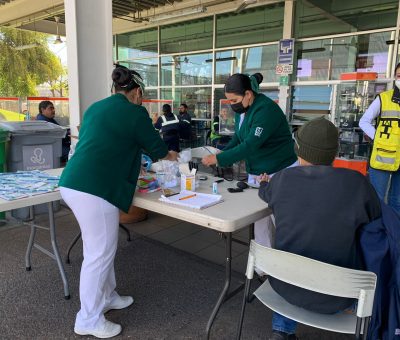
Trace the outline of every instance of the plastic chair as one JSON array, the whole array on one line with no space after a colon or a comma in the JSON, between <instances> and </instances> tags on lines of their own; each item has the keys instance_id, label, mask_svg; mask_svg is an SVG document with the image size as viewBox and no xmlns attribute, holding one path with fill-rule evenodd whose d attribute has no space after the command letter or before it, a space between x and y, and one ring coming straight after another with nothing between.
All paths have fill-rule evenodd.
<instances>
[{"instance_id":1,"label":"plastic chair","mask_svg":"<svg viewBox=\"0 0 400 340\"><path fill-rule=\"evenodd\" d=\"M247 265L245 290L240 318L237 331L237 339L240 339L246 304L249 300L249 294L251 279L253 278L255 266L268 275L290 284L316 292L340 297L353 298L358 300L356 315L349 314L340 312L336 314L321 314L305 310L289 303L274 291L267 280L254 292L255 297L272 310L295 321L318 328L341 333L354 334L358 340L362 332L365 339L373 306L376 282L376 275L371 272L356 270L335 266L294 254L262 246L252 240ZM361 327L363 322L363 332Z\"/></svg>"}]
</instances>

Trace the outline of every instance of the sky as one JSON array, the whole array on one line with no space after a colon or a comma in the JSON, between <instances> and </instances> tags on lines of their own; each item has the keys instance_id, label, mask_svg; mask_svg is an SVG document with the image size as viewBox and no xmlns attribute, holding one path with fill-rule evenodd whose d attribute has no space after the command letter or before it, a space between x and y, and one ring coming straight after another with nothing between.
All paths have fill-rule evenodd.
<instances>
[{"instance_id":1,"label":"sky","mask_svg":"<svg viewBox=\"0 0 400 340\"><path fill-rule=\"evenodd\" d=\"M67 49L66 45L67 45L65 41L65 37L61 37L61 38L64 42L61 44L54 44L54 39L55 41L56 36L50 36L50 38L48 40L48 46L50 50L54 53L60 58L61 62L64 66L67 66Z\"/></svg>"}]
</instances>

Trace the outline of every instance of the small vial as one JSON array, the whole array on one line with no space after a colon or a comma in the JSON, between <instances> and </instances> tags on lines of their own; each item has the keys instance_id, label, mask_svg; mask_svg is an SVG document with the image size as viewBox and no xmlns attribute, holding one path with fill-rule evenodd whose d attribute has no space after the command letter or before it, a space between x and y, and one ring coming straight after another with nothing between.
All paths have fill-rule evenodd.
<instances>
[{"instance_id":1,"label":"small vial","mask_svg":"<svg viewBox=\"0 0 400 340\"><path fill-rule=\"evenodd\" d=\"M218 194L218 184L219 183L213 182L212 189L212 193L214 194Z\"/></svg>"}]
</instances>

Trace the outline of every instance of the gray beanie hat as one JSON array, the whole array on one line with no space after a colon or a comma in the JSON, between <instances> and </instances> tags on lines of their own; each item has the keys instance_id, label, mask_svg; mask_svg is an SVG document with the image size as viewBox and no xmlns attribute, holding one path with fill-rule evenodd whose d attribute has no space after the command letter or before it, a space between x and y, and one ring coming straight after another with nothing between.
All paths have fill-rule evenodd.
<instances>
[{"instance_id":1,"label":"gray beanie hat","mask_svg":"<svg viewBox=\"0 0 400 340\"><path fill-rule=\"evenodd\" d=\"M338 130L333 123L327 120L323 117L321 117L305 123L296 133L295 137L296 141L295 150L298 156L307 161L315 165L331 165L333 162L338 150Z\"/></svg>"}]
</instances>

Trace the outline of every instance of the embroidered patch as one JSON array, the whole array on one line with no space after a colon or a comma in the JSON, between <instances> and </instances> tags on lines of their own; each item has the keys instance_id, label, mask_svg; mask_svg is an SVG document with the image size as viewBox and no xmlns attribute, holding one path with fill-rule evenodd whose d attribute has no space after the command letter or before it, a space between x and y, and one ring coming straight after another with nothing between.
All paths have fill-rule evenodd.
<instances>
[{"instance_id":1,"label":"embroidered patch","mask_svg":"<svg viewBox=\"0 0 400 340\"><path fill-rule=\"evenodd\" d=\"M258 127L257 127L255 131L255 136L260 137L262 133L263 129L264 128Z\"/></svg>"}]
</instances>

